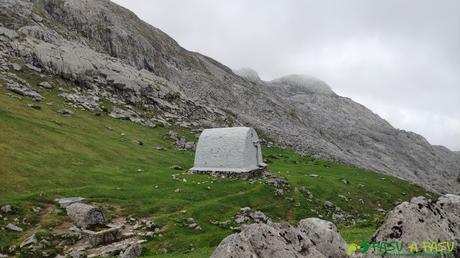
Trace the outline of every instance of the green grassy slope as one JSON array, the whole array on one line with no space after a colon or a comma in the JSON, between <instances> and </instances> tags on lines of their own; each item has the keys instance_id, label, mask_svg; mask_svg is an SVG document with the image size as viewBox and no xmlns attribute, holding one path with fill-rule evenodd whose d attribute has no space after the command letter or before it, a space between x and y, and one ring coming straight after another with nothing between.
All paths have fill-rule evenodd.
<instances>
[{"instance_id":1,"label":"green grassy slope","mask_svg":"<svg viewBox=\"0 0 460 258\"><path fill-rule=\"evenodd\" d=\"M38 226L44 231L67 220L64 214L57 212L36 214L30 211L30 207L54 205L54 198L69 196L83 196L93 202L111 206L107 211L111 217L124 216L150 217L165 228L163 235L145 243L145 254L157 257L159 248L166 248L170 253L161 257L207 257L221 240L233 232L228 228L221 228L212 224L212 220L224 221L233 217L240 207L248 206L262 211L275 220L295 223L303 218L320 215L331 220L331 214L321 207L325 200L330 200L356 219L366 220L352 226L350 220L338 224L341 232L347 241L359 241L369 237L383 216L376 208L390 209L395 201L407 200L414 196L426 194L422 188L398 179L335 163L298 155L291 151L277 148L264 148L264 154L273 173L287 178L292 190L283 197L276 197L271 186L243 181L196 175L180 174L178 180L173 180L172 174L184 172L170 169L171 165L177 164L189 169L193 163L193 152L176 150L166 135L169 129L163 128L152 129L124 121L112 119L105 114L97 116L93 113L77 110L73 116L66 117L56 112L67 105L57 96L57 91L42 92L47 99L40 103L41 111L27 106L32 101L26 98L18 99L6 95L5 87L0 88L0 205L11 204L16 208L16 213L9 217L8 221L0 220L0 228L16 217L26 217L32 222L32 226L22 226L26 229ZM2 231L0 235L0 251L24 238L26 234ZM202 227L203 231L197 231L181 226L181 220L192 216ZM20 75L34 86L40 80L32 75L25 73ZM304 185L314 195L311 199L299 189ZM195 137L189 130L176 130L188 137ZM141 140L143 145L134 144L132 140ZM347 196L349 202L337 195ZM345 177L351 184L342 183ZM178 194L174 191L178 188L183 189ZM161 145L165 150L156 150ZM313 178L310 174L319 175Z\"/></svg>"}]
</instances>

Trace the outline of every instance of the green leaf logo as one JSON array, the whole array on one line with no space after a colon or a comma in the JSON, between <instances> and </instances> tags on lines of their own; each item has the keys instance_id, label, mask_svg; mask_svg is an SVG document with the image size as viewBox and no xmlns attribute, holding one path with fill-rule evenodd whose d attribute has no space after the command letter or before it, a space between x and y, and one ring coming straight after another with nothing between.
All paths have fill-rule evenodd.
<instances>
[{"instance_id":1,"label":"green leaf logo","mask_svg":"<svg viewBox=\"0 0 460 258\"><path fill-rule=\"evenodd\" d=\"M365 241L362 241L361 248L361 252L363 253L367 253L368 249L369 251L370 246L369 242Z\"/></svg>"},{"instance_id":2,"label":"green leaf logo","mask_svg":"<svg viewBox=\"0 0 460 258\"><path fill-rule=\"evenodd\" d=\"M347 254L351 256L359 247L357 244L353 243L352 244L348 246L347 250Z\"/></svg>"}]
</instances>

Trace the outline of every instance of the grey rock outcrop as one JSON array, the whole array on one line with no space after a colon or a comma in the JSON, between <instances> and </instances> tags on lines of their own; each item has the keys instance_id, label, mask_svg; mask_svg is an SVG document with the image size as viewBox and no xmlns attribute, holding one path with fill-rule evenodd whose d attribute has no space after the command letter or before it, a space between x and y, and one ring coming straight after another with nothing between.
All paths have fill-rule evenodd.
<instances>
[{"instance_id":1,"label":"grey rock outcrop","mask_svg":"<svg viewBox=\"0 0 460 258\"><path fill-rule=\"evenodd\" d=\"M12 206L10 205L5 205L1 207L0 210L1 212L6 214L12 212Z\"/></svg>"},{"instance_id":2,"label":"grey rock outcrop","mask_svg":"<svg viewBox=\"0 0 460 258\"><path fill-rule=\"evenodd\" d=\"M122 251L119 257L122 258L135 258L141 255L142 251L142 246L138 243L136 242L131 244L123 251Z\"/></svg>"},{"instance_id":3,"label":"grey rock outcrop","mask_svg":"<svg viewBox=\"0 0 460 258\"><path fill-rule=\"evenodd\" d=\"M278 258L285 257L309 257L313 258L328 257L349 257L345 252L346 244L337 232L335 226L331 226L328 222L322 221L318 219L308 219L300 222L297 228L287 224L272 223L244 225L240 233L233 234L224 239L215 250L211 257L215 258L248 257L274 257ZM318 230L314 232L311 230Z\"/></svg>"},{"instance_id":4,"label":"grey rock outcrop","mask_svg":"<svg viewBox=\"0 0 460 258\"><path fill-rule=\"evenodd\" d=\"M304 219L299 222L298 229L302 232L314 243L316 247L321 253L327 257L334 257L338 258L345 257L349 257L346 252L347 244L337 231L337 227L332 223L328 221L323 220L316 218L307 218L309 219Z\"/></svg>"},{"instance_id":5,"label":"grey rock outcrop","mask_svg":"<svg viewBox=\"0 0 460 258\"><path fill-rule=\"evenodd\" d=\"M59 95L65 99L65 100L69 102L74 103L90 111L101 111L101 109L99 103L99 97L95 96L84 96L77 94L73 94L63 93Z\"/></svg>"},{"instance_id":6,"label":"grey rock outcrop","mask_svg":"<svg viewBox=\"0 0 460 258\"><path fill-rule=\"evenodd\" d=\"M39 82L39 86L40 86L46 89L52 89L53 87L49 82L45 81L40 83Z\"/></svg>"},{"instance_id":7,"label":"grey rock outcrop","mask_svg":"<svg viewBox=\"0 0 460 258\"><path fill-rule=\"evenodd\" d=\"M13 231L18 232L22 232L23 230L22 228L15 225L11 223L8 223L5 227L5 228L10 230Z\"/></svg>"},{"instance_id":8,"label":"grey rock outcrop","mask_svg":"<svg viewBox=\"0 0 460 258\"><path fill-rule=\"evenodd\" d=\"M141 117L128 119L148 126L159 120L164 126L173 123L180 125L195 123L204 127L239 125L251 126L278 143L289 147L301 153L339 161L408 180L440 193L460 193L460 184L456 181L460 165L460 156L444 147L432 146L421 135L396 129L365 107L349 99L337 95L322 81L309 77L293 75L267 82L260 80L256 73L249 70L237 71L241 76L237 75L227 67L208 57L184 49L165 33L142 21L131 12L109 1L37 0L29 1L23 0L11 1L0 1L0 14L4 26L0 26L0 59L5 59L3 63L11 63L10 58L19 59L43 71L73 82L84 91L92 91L95 96L109 100L118 107L127 104L134 106ZM12 76L2 72L0 76L8 78ZM37 93L23 93L38 97Z\"/></svg>"},{"instance_id":9,"label":"grey rock outcrop","mask_svg":"<svg viewBox=\"0 0 460 258\"><path fill-rule=\"evenodd\" d=\"M114 108L110 114L108 115L110 116L117 119L134 120L140 119L140 116L136 113L133 111L129 110L125 110L118 108Z\"/></svg>"},{"instance_id":10,"label":"grey rock outcrop","mask_svg":"<svg viewBox=\"0 0 460 258\"><path fill-rule=\"evenodd\" d=\"M20 248L34 244L36 244L38 241L35 234L33 234L27 238L22 242L21 241Z\"/></svg>"},{"instance_id":11,"label":"grey rock outcrop","mask_svg":"<svg viewBox=\"0 0 460 258\"><path fill-rule=\"evenodd\" d=\"M244 207L240 209L240 211L235 215L234 219L237 224L248 223L246 222L265 223L271 223L271 221L263 212L259 211L254 211L249 207Z\"/></svg>"},{"instance_id":12,"label":"grey rock outcrop","mask_svg":"<svg viewBox=\"0 0 460 258\"><path fill-rule=\"evenodd\" d=\"M31 97L33 100L40 101L44 98L40 95L40 94L35 91L31 89L25 85L12 81L11 81L7 83L7 89L17 94L24 96Z\"/></svg>"},{"instance_id":13,"label":"grey rock outcrop","mask_svg":"<svg viewBox=\"0 0 460 258\"><path fill-rule=\"evenodd\" d=\"M106 225L107 221L103 212L102 209L87 204L81 203L75 203L66 207L67 214L73 221L76 225L85 229L86 229L92 226L102 225Z\"/></svg>"},{"instance_id":14,"label":"grey rock outcrop","mask_svg":"<svg viewBox=\"0 0 460 258\"><path fill-rule=\"evenodd\" d=\"M460 240L460 196L448 194L440 197L437 201L428 200L424 197L415 197L409 202L404 202L396 207L388 213L382 226L376 232L371 239L373 242L382 241L402 241L405 243L409 243L413 242L420 243L427 241L441 242L446 241L451 242L456 240L457 244ZM460 250L456 249L456 255L460 255Z\"/></svg>"}]
</instances>

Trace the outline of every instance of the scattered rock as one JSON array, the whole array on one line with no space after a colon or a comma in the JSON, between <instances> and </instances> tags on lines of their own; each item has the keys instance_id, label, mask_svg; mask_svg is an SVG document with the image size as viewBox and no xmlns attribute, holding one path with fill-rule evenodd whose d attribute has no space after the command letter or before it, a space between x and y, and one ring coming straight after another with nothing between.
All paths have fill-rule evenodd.
<instances>
[{"instance_id":1,"label":"scattered rock","mask_svg":"<svg viewBox=\"0 0 460 258\"><path fill-rule=\"evenodd\" d=\"M64 109L59 109L57 112L65 116L70 116L74 114L74 112L68 109L62 108Z\"/></svg>"},{"instance_id":2,"label":"scattered rock","mask_svg":"<svg viewBox=\"0 0 460 258\"><path fill-rule=\"evenodd\" d=\"M86 229L92 226L101 225L106 225L107 221L102 210L102 209L87 204L81 203L74 203L66 207L68 216L73 220L76 225L85 229Z\"/></svg>"},{"instance_id":3,"label":"scattered rock","mask_svg":"<svg viewBox=\"0 0 460 258\"><path fill-rule=\"evenodd\" d=\"M337 195L338 197L348 202L349 201L348 197L345 196L341 194Z\"/></svg>"},{"instance_id":4,"label":"scattered rock","mask_svg":"<svg viewBox=\"0 0 460 258\"><path fill-rule=\"evenodd\" d=\"M69 198L64 198L58 199L56 200L60 206L61 208L65 208L70 205L76 203L80 203L86 198L80 197L67 197Z\"/></svg>"},{"instance_id":5,"label":"scattered rock","mask_svg":"<svg viewBox=\"0 0 460 258\"><path fill-rule=\"evenodd\" d=\"M327 210L334 210L335 208L335 204L329 201L325 201L323 205L323 207Z\"/></svg>"},{"instance_id":6,"label":"scattered rock","mask_svg":"<svg viewBox=\"0 0 460 258\"><path fill-rule=\"evenodd\" d=\"M38 241L35 235L36 234L34 234L30 236L26 239L20 244L20 248L22 248L26 246L32 245L37 243Z\"/></svg>"},{"instance_id":7,"label":"scattered rock","mask_svg":"<svg viewBox=\"0 0 460 258\"><path fill-rule=\"evenodd\" d=\"M31 64L26 64L25 66L30 69L36 72L41 73L42 71L42 69L35 66Z\"/></svg>"},{"instance_id":8,"label":"scattered rock","mask_svg":"<svg viewBox=\"0 0 460 258\"><path fill-rule=\"evenodd\" d=\"M168 134L169 138L175 142L176 147L180 149L191 150L195 150L196 146L196 145L194 142L188 141L183 137L179 137L176 132L172 131L169 131Z\"/></svg>"},{"instance_id":9,"label":"scattered rock","mask_svg":"<svg viewBox=\"0 0 460 258\"><path fill-rule=\"evenodd\" d=\"M264 212L258 211L252 212L251 208L249 207L242 207L239 212L236 214L234 219L237 224L240 224L248 222L263 223L268 223L272 221L263 213Z\"/></svg>"},{"instance_id":10,"label":"scattered rock","mask_svg":"<svg viewBox=\"0 0 460 258\"><path fill-rule=\"evenodd\" d=\"M131 141L135 144L143 146L141 145L144 145L142 141L138 140L135 140Z\"/></svg>"},{"instance_id":11,"label":"scattered rock","mask_svg":"<svg viewBox=\"0 0 460 258\"><path fill-rule=\"evenodd\" d=\"M4 213L6 214L12 212L12 206L10 205L5 205L1 207L0 210Z\"/></svg>"},{"instance_id":12,"label":"scattered rock","mask_svg":"<svg viewBox=\"0 0 460 258\"><path fill-rule=\"evenodd\" d=\"M170 138L171 139L175 141L177 141L179 139L176 132L172 131L169 131L168 134Z\"/></svg>"},{"instance_id":13,"label":"scattered rock","mask_svg":"<svg viewBox=\"0 0 460 258\"><path fill-rule=\"evenodd\" d=\"M23 230L23 229L11 223L8 223L5 228L10 230L13 231L18 232L22 232Z\"/></svg>"},{"instance_id":14,"label":"scattered rock","mask_svg":"<svg viewBox=\"0 0 460 258\"><path fill-rule=\"evenodd\" d=\"M84 258L86 257L85 252L84 250L72 250L69 254L70 257L73 258Z\"/></svg>"},{"instance_id":15,"label":"scattered rock","mask_svg":"<svg viewBox=\"0 0 460 258\"><path fill-rule=\"evenodd\" d=\"M36 104L28 104L27 106L37 110L41 110L41 106Z\"/></svg>"},{"instance_id":16,"label":"scattered rock","mask_svg":"<svg viewBox=\"0 0 460 258\"><path fill-rule=\"evenodd\" d=\"M31 15L33 20L37 22L42 22L43 20L43 18L37 14L36 13L32 13L32 15Z\"/></svg>"},{"instance_id":17,"label":"scattered rock","mask_svg":"<svg viewBox=\"0 0 460 258\"><path fill-rule=\"evenodd\" d=\"M129 110L125 110L120 108L114 108L110 114L109 115L109 116L117 119L130 120L134 122L138 122L142 120L138 114L133 111Z\"/></svg>"},{"instance_id":18,"label":"scattered rock","mask_svg":"<svg viewBox=\"0 0 460 258\"><path fill-rule=\"evenodd\" d=\"M285 188L289 186L289 184L287 180L283 178L278 177L271 175L270 177L265 180L265 183L272 185L277 188Z\"/></svg>"},{"instance_id":19,"label":"scattered rock","mask_svg":"<svg viewBox=\"0 0 460 258\"><path fill-rule=\"evenodd\" d=\"M232 221L231 220L228 220L224 221L211 221L211 224L216 225L217 225L222 228L227 228L231 225Z\"/></svg>"},{"instance_id":20,"label":"scattered rock","mask_svg":"<svg viewBox=\"0 0 460 258\"><path fill-rule=\"evenodd\" d=\"M275 189L274 194L275 192L275 196L280 196L278 197L283 196L284 196L284 190L282 189Z\"/></svg>"},{"instance_id":21,"label":"scattered rock","mask_svg":"<svg viewBox=\"0 0 460 258\"><path fill-rule=\"evenodd\" d=\"M190 217L186 219L185 224L188 228L196 230L202 230L201 226L196 222L194 218Z\"/></svg>"},{"instance_id":22,"label":"scattered rock","mask_svg":"<svg viewBox=\"0 0 460 258\"><path fill-rule=\"evenodd\" d=\"M179 188L177 188L177 190L176 188L174 192L177 193L181 192L182 190Z\"/></svg>"},{"instance_id":23,"label":"scattered rock","mask_svg":"<svg viewBox=\"0 0 460 258\"><path fill-rule=\"evenodd\" d=\"M336 221L340 221L345 219L345 215L342 213L333 213L332 216L332 220Z\"/></svg>"},{"instance_id":24,"label":"scattered rock","mask_svg":"<svg viewBox=\"0 0 460 258\"><path fill-rule=\"evenodd\" d=\"M350 183L347 179L341 179L341 182L347 185L351 184Z\"/></svg>"},{"instance_id":25,"label":"scattered rock","mask_svg":"<svg viewBox=\"0 0 460 258\"><path fill-rule=\"evenodd\" d=\"M36 101L40 101L44 99L43 98L40 94L24 85L13 81L11 81L7 83L7 89L17 94L24 96L30 97L34 100Z\"/></svg>"},{"instance_id":26,"label":"scattered rock","mask_svg":"<svg viewBox=\"0 0 460 258\"><path fill-rule=\"evenodd\" d=\"M119 257L122 258L135 258L141 255L142 251L142 247L139 243L135 242L133 243L132 243L123 251L121 253Z\"/></svg>"},{"instance_id":27,"label":"scattered rock","mask_svg":"<svg viewBox=\"0 0 460 258\"><path fill-rule=\"evenodd\" d=\"M95 96L85 96L77 94L63 93L62 93L58 95L62 97L63 97L66 101L77 104L87 110L92 111L103 111L100 107L99 101L99 97Z\"/></svg>"},{"instance_id":28,"label":"scattered rock","mask_svg":"<svg viewBox=\"0 0 460 258\"><path fill-rule=\"evenodd\" d=\"M178 165L173 165L169 167L171 168L169 169L178 170L183 170L182 166Z\"/></svg>"},{"instance_id":29,"label":"scattered rock","mask_svg":"<svg viewBox=\"0 0 460 258\"><path fill-rule=\"evenodd\" d=\"M20 65L16 63L12 63L11 66L13 69L13 70L17 71L21 71L22 69L21 65Z\"/></svg>"},{"instance_id":30,"label":"scattered rock","mask_svg":"<svg viewBox=\"0 0 460 258\"><path fill-rule=\"evenodd\" d=\"M184 145L184 149L189 150L195 150L196 146L194 142L186 142Z\"/></svg>"},{"instance_id":31,"label":"scattered rock","mask_svg":"<svg viewBox=\"0 0 460 258\"><path fill-rule=\"evenodd\" d=\"M46 89L52 89L53 87L49 82L45 81L40 83L39 82L39 86L40 86Z\"/></svg>"},{"instance_id":32,"label":"scattered rock","mask_svg":"<svg viewBox=\"0 0 460 258\"><path fill-rule=\"evenodd\" d=\"M313 194L304 186L301 186L299 190L300 192L306 194L310 199L313 198Z\"/></svg>"}]
</instances>

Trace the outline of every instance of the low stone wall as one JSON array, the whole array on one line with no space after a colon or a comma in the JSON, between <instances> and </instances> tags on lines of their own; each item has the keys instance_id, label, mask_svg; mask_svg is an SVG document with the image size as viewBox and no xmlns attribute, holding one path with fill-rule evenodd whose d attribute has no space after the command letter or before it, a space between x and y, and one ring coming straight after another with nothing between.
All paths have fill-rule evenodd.
<instances>
[{"instance_id":1,"label":"low stone wall","mask_svg":"<svg viewBox=\"0 0 460 258\"><path fill-rule=\"evenodd\" d=\"M236 178L245 180L248 179L262 176L266 168L259 168L261 169L256 169L251 171L245 172L225 171L211 171L199 170L201 171L194 170L190 170L187 172L194 174L202 174L209 175L217 177L223 177L221 176Z\"/></svg>"}]
</instances>

